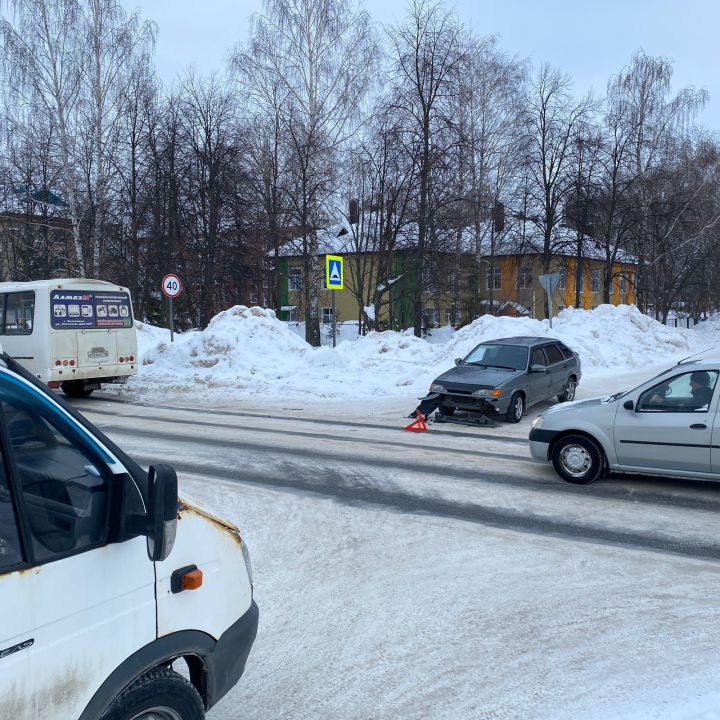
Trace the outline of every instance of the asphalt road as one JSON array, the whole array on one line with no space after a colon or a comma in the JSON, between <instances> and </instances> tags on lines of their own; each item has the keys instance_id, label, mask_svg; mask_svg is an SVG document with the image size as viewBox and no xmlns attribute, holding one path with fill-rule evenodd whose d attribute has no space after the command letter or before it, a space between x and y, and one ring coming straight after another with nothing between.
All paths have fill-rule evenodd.
<instances>
[{"instance_id":1,"label":"asphalt road","mask_svg":"<svg viewBox=\"0 0 720 720\"><path fill-rule=\"evenodd\" d=\"M720 543L716 531L716 519L720 506L720 483L677 481L668 479L615 476L584 487L562 482L551 468L531 461L527 446L527 423L522 426L502 425L495 428L465 428L454 425L431 425L429 433L403 433L403 417L342 420L291 413L270 413L130 404L94 397L72 403L143 465L159 462L171 463L181 475L208 478L330 498L342 503L383 508L397 512L461 520L526 533L668 553L697 558L720 559Z\"/></svg>"}]
</instances>

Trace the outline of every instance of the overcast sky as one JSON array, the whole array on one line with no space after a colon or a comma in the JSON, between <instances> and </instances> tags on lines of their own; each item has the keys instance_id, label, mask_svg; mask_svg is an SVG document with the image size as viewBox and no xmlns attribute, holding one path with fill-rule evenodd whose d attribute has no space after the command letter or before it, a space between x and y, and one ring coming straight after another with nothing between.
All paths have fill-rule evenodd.
<instances>
[{"instance_id":1,"label":"overcast sky","mask_svg":"<svg viewBox=\"0 0 720 720\"><path fill-rule=\"evenodd\" d=\"M674 61L674 84L676 88L688 85L710 91L710 103L699 119L714 132L720 132L720 1L712 0L461 0L455 4L463 22L481 35L496 34L500 36L500 47L512 54L530 58L535 65L547 61L573 77L578 96L593 87L600 96L604 93L608 77L626 65L635 49L642 48L647 54L667 56ZM157 69L163 81L170 82L193 63L200 73L223 72L228 51L239 41L247 38L249 16L263 7L260 0L121 0L128 9L140 9L142 16L155 20L160 27L155 60ZM406 4L396 0L366 0L365 6L375 21L390 24L403 17Z\"/></svg>"}]
</instances>

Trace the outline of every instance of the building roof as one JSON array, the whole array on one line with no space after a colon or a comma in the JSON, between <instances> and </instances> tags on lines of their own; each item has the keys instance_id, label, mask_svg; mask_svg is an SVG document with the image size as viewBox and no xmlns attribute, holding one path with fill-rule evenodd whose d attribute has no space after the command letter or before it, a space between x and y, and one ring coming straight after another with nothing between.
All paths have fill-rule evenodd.
<instances>
[{"instance_id":1,"label":"building roof","mask_svg":"<svg viewBox=\"0 0 720 720\"><path fill-rule=\"evenodd\" d=\"M448 227L436 232L433 245L442 252L451 253L459 251L464 254L482 257L523 256L542 255L544 240L542 234L536 226L527 224L525 235L506 233L495 239L492 248L489 237L476 238L474 227L467 226L459 229ZM369 238L357 239L357 227L343 222L317 230L318 255L333 254L338 255L375 252L380 248ZM569 227L557 227L552 242L553 256L576 257L578 241L577 233ZM417 223L407 223L398 233L395 245L395 251L409 250L415 247L418 230ZM605 249L601 243L590 237L582 237L582 258L605 261ZM279 251L280 257L302 257L302 237L294 237L283 245ZM636 258L627 251L619 249L614 261L633 265L637 264ZM616 249L611 245L611 254ZM274 250L268 256L274 256Z\"/></svg>"}]
</instances>

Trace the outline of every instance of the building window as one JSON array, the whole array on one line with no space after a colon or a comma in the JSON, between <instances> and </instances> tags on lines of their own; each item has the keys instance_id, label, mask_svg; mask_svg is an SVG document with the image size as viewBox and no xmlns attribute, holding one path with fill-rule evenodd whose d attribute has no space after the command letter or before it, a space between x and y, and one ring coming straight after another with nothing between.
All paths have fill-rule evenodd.
<instances>
[{"instance_id":1,"label":"building window","mask_svg":"<svg viewBox=\"0 0 720 720\"><path fill-rule=\"evenodd\" d=\"M251 305L257 305L258 303L258 297L257 293L250 293L249 297L249 301Z\"/></svg>"},{"instance_id":2,"label":"building window","mask_svg":"<svg viewBox=\"0 0 720 720\"><path fill-rule=\"evenodd\" d=\"M593 269L591 272L591 292L596 293L600 292L600 269Z\"/></svg>"},{"instance_id":3,"label":"building window","mask_svg":"<svg viewBox=\"0 0 720 720\"><path fill-rule=\"evenodd\" d=\"M432 307L433 308L426 308L424 311L424 316L428 327L434 327L439 324L439 313L436 308Z\"/></svg>"},{"instance_id":4,"label":"building window","mask_svg":"<svg viewBox=\"0 0 720 720\"><path fill-rule=\"evenodd\" d=\"M558 286L559 289L564 291L566 289L567 281L567 271L564 267L559 270L560 276Z\"/></svg>"},{"instance_id":5,"label":"building window","mask_svg":"<svg viewBox=\"0 0 720 720\"><path fill-rule=\"evenodd\" d=\"M619 289L620 293L624 294L626 292L627 288L626 277L624 273L620 273L618 282L619 284Z\"/></svg>"},{"instance_id":6,"label":"building window","mask_svg":"<svg viewBox=\"0 0 720 720\"><path fill-rule=\"evenodd\" d=\"M517 288L518 290L531 288L532 284L532 269L528 267L521 267L518 273L517 280Z\"/></svg>"},{"instance_id":7,"label":"building window","mask_svg":"<svg viewBox=\"0 0 720 720\"><path fill-rule=\"evenodd\" d=\"M491 268L486 271L486 290L501 290L501 268Z\"/></svg>"},{"instance_id":8,"label":"building window","mask_svg":"<svg viewBox=\"0 0 720 720\"><path fill-rule=\"evenodd\" d=\"M333 319L333 308L323 307L322 310L322 323L327 324L332 323Z\"/></svg>"},{"instance_id":9,"label":"building window","mask_svg":"<svg viewBox=\"0 0 720 720\"><path fill-rule=\"evenodd\" d=\"M583 268L577 276L576 274L577 292L582 293L584 290L584 279L585 273Z\"/></svg>"},{"instance_id":10,"label":"building window","mask_svg":"<svg viewBox=\"0 0 720 720\"><path fill-rule=\"evenodd\" d=\"M299 310L297 306L293 306L289 311L289 321L294 322L298 322L300 321Z\"/></svg>"},{"instance_id":11,"label":"building window","mask_svg":"<svg viewBox=\"0 0 720 720\"><path fill-rule=\"evenodd\" d=\"M293 292L300 291L302 287L302 279L301 268L295 267L291 267L288 271L288 291Z\"/></svg>"}]
</instances>

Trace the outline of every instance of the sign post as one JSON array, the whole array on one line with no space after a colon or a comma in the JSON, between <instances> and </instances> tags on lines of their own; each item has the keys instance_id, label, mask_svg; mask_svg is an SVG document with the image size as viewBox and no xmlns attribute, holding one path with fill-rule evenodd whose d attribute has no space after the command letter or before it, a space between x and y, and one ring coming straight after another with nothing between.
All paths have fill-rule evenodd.
<instances>
[{"instance_id":1,"label":"sign post","mask_svg":"<svg viewBox=\"0 0 720 720\"><path fill-rule=\"evenodd\" d=\"M336 345L336 318L335 291L344 289L344 261L342 256L326 255L326 270L325 274L326 280L326 289L331 290L332 304L332 331L333 349Z\"/></svg>"},{"instance_id":2,"label":"sign post","mask_svg":"<svg viewBox=\"0 0 720 720\"><path fill-rule=\"evenodd\" d=\"M560 273L550 273L552 274L540 275L538 278L542 287L547 295L548 301L548 305L549 323L551 329L552 327L552 318L553 314L552 301L552 294L559 284L561 277Z\"/></svg>"},{"instance_id":3,"label":"sign post","mask_svg":"<svg viewBox=\"0 0 720 720\"><path fill-rule=\"evenodd\" d=\"M163 293L168 299L168 317L171 343L174 341L174 327L173 304L173 299L177 297L181 294L183 289L181 280L176 274L167 274L162 281L161 288Z\"/></svg>"}]
</instances>

